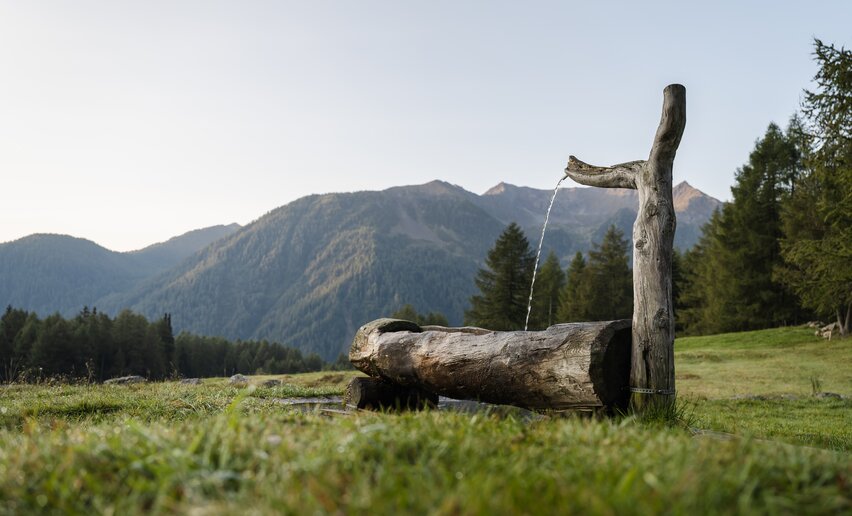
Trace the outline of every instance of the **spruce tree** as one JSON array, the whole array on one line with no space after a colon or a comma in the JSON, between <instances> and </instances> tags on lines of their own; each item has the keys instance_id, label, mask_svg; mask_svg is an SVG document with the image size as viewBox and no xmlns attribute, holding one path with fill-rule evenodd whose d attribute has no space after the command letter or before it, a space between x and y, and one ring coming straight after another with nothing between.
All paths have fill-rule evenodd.
<instances>
[{"instance_id":1,"label":"spruce tree","mask_svg":"<svg viewBox=\"0 0 852 516\"><path fill-rule=\"evenodd\" d=\"M799 311L797 301L790 291L772 277L773 269L782 264L779 242L781 235L781 199L801 170L801 155L794 141L786 135L774 124L770 124L763 139L759 140L749 158L749 163L741 168L736 177L736 183L731 189L734 200L723 208L716 258L723 262L719 265L725 270L728 290L726 297L720 300L727 309L723 316L721 331L735 331L771 327L795 322ZM718 280L712 283L718 287L723 282Z\"/></svg>"},{"instance_id":2,"label":"spruce tree","mask_svg":"<svg viewBox=\"0 0 852 516\"><path fill-rule=\"evenodd\" d=\"M0 382L5 382L13 381L21 371L23 364L23 358L17 353L15 344L25 325L29 314L26 311L8 306L0 321Z\"/></svg>"},{"instance_id":3,"label":"spruce tree","mask_svg":"<svg viewBox=\"0 0 852 516\"><path fill-rule=\"evenodd\" d=\"M564 286L560 295L560 305L557 314L557 318L559 322L579 322L587 320L588 283L586 273L586 262L582 252L577 252L569 265L566 275L566 281Z\"/></svg>"},{"instance_id":4,"label":"spruce tree","mask_svg":"<svg viewBox=\"0 0 852 516\"><path fill-rule=\"evenodd\" d=\"M589 281L588 291L584 293L587 297L587 314L588 320L613 320L632 317L633 306L632 283L632 274L628 264L628 243L623 233L613 224L607 231L600 244L593 244L593 248L589 253L589 260L586 273Z\"/></svg>"},{"instance_id":5,"label":"spruce tree","mask_svg":"<svg viewBox=\"0 0 852 516\"><path fill-rule=\"evenodd\" d=\"M756 329L794 323L802 312L794 295L774 277L774 270L782 264L779 240L781 233L781 202L801 173L801 152L794 137L784 133L776 124L770 124L763 138L758 140L746 164L737 171L735 184L731 189L733 199L705 226L700 242L684 262L685 290L679 296L683 304L680 322L688 333L713 333Z\"/></svg>"},{"instance_id":6,"label":"spruce tree","mask_svg":"<svg viewBox=\"0 0 852 516\"><path fill-rule=\"evenodd\" d=\"M710 250L716 239L716 231L719 225L720 211L716 210L709 221L704 225L698 242L690 249L684 253L682 262L681 283L678 288L676 328L680 329L687 334L699 334L712 333L717 326L719 318L714 312L722 308L720 304L710 296L716 292L707 286L708 278L718 278L723 271L718 271L719 262L712 259Z\"/></svg>"},{"instance_id":7,"label":"spruce tree","mask_svg":"<svg viewBox=\"0 0 852 516\"><path fill-rule=\"evenodd\" d=\"M72 338L72 328L68 321L58 313L45 318L37 335L37 339L33 344L31 358L33 367L38 369L40 374L48 377L69 375L81 372L80 369L75 369L79 361L79 355Z\"/></svg>"},{"instance_id":8,"label":"spruce tree","mask_svg":"<svg viewBox=\"0 0 852 516\"><path fill-rule=\"evenodd\" d=\"M488 253L485 262L486 268L480 269L475 279L475 283L480 293L471 297L471 308L465 312L465 323L494 330L523 330L527 309L527 304L535 257L530 249L529 243L519 226L513 222L501 234L493 247Z\"/></svg>"},{"instance_id":9,"label":"spruce tree","mask_svg":"<svg viewBox=\"0 0 852 516\"><path fill-rule=\"evenodd\" d=\"M565 274L555 253L551 250L536 276L532 309L530 320L529 329L544 329L558 322L558 314L560 294L565 284Z\"/></svg>"},{"instance_id":10,"label":"spruce tree","mask_svg":"<svg viewBox=\"0 0 852 516\"><path fill-rule=\"evenodd\" d=\"M852 51L815 40L815 56L820 68L814 79L817 87L815 91L806 91L803 107L804 123L802 135L809 151L805 159L806 171L784 204L781 250L785 264L777 268L777 277L794 290L804 304L824 316L836 319L843 335L848 334L852 323Z\"/></svg>"},{"instance_id":11,"label":"spruce tree","mask_svg":"<svg viewBox=\"0 0 852 516\"><path fill-rule=\"evenodd\" d=\"M162 319L159 320L156 324L156 331L161 344L161 352L166 365L169 369L173 369L175 362L175 342L172 325L172 318L170 313L165 313Z\"/></svg>"}]
</instances>

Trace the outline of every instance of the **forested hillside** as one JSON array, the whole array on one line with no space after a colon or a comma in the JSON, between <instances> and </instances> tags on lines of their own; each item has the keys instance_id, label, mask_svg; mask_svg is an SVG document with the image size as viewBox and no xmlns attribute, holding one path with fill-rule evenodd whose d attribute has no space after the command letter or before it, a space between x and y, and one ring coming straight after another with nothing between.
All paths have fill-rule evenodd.
<instances>
[{"instance_id":1,"label":"forested hillside","mask_svg":"<svg viewBox=\"0 0 852 516\"><path fill-rule=\"evenodd\" d=\"M7 244L0 244L0 304L24 307L29 310L47 314L59 311L67 315L76 312L86 305L90 305L107 295L129 289L144 276L144 269L124 255L104 248L90 241L63 235L35 234Z\"/></svg>"},{"instance_id":2,"label":"forested hillside","mask_svg":"<svg viewBox=\"0 0 852 516\"><path fill-rule=\"evenodd\" d=\"M122 253L109 250L91 241L66 235L36 234L11 242L0 244L0 306L16 306L45 315L58 312L66 316L75 315L86 306L96 306L106 298L129 291L140 282L174 267L183 260L215 241L239 229L240 225L232 224L227 226L220 225L192 231L137 251Z\"/></svg>"},{"instance_id":3,"label":"forested hillside","mask_svg":"<svg viewBox=\"0 0 852 516\"><path fill-rule=\"evenodd\" d=\"M417 187L395 188L383 192L319 195L302 198L268 214L175 269L103 308L113 311L126 305L145 314L172 312L176 327L199 333L234 338L270 338L333 358L342 350L357 327L372 318L389 314L409 302L419 309L446 313L452 323L458 323L468 298L478 262L502 224L469 201L466 191L437 182Z\"/></svg>"},{"instance_id":4,"label":"forested hillside","mask_svg":"<svg viewBox=\"0 0 852 516\"><path fill-rule=\"evenodd\" d=\"M151 275L166 271L210 244L240 229L240 224L231 224L213 226L201 229L193 230L165 241L151 245L139 250L123 253L133 258L141 267L145 269L146 275Z\"/></svg>"}]
</instances>

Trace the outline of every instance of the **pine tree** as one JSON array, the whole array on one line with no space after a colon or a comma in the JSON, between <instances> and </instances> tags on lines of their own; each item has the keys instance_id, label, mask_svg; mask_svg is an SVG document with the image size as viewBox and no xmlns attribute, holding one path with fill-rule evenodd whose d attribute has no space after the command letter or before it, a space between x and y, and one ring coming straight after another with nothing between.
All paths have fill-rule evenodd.
<instances>
[{"instance_id":1,"label":"pine tree","mask_svg":"<svg viewBox=\"0 0 852 516\"><path fill-rule=\"evenodd\" d=\"M747 163L737 171L735 185L731 188L733 199L716 214L704 228L700 243L685 257L683 274L686 285L678 297L681 304L680 324L688 333L713 333L757 329L792 323L798 319L802 311L793 293L776 279L774 271L783 263L779 243L781 235L781 204L801 173L801 151L791 129L785 134L776 124L770 124L763 138L757 141Z\"/></svg>"},{"instance_id":2,"label":"pine tree","mask_svg":"<svg viewBox=\"0 0 852 516\"><path fill-rule=\"evenodd\" d=\"M719 300L726 308L719 331L737 331L770 327L794 322L799 312L797 301L790 291L772 277L773 269L782 264L779 242L781 235L781 198L791 186L791 181L801 172L801 155L793 139L789 138L774 124L770 124L763 139L759 140L749 158L749 163L741 168L736 177L736 183L731 189L734 200L723 208L716 259L722 260L720 266L726 273L727 296ZM710 285L721 286L721 277Z\"/></svg>"},{"instance_id":3,"label":"pine tree","mask_svg":"<svg viewBox=\"0 0 852 516\"><path fill-rule=\"evenodd\" d=\"M533 298L532 311L530 317L529 329L544 329L558 322L558 314L560 294L565 284L565 274L555 253L551 250L537 274Z\"/></svg>"},{"instance_id":4,"label":"pine tree","mask_svg":"<svg viewBox=\"0 0 852 516\"><path fill-rule=\"evenodd\" d=\"M588 300L587 311L588 320L613 320L632 317L633 305L632 282L632 273L628 264L628 244L623 233L613 224L607 231L600 244L593 244L593 248L589 253L589 260L587 270L589 285L586 294Z\"/></svg>"},{"instance_id":5,"label":"pine tree","mask_svg":"<svg viewBox=\"0 0 852 516\"><path fill-rule=\"evenodd\" d=\"M28 316L26 311L8 306L0 321L0 382L7 381L13 381L21 370L23 365L23 360L16 351L15 344L26 323Z\"/></svg>"},{"instance_id":6,"label":"pine tree","mask_svg":"<svg viewBox=\"0 0 852 516\"><path fill-rule=\"evenodd\" d=\"M778 278L793 289L804 304L824 316L835 318L841 328L841 335L848 335L852 321L852 51L815 40L815 56L820 68L815 78L817 91L806 91L803 107L805 126L802 134L809 151L805 159L807 170L784 204L781 250L785 263L776 270Z\"/></svg>"},{"instance_id":7,"label":"pine tree","mask_svg":"<svg viewBox=\"0 0 852 516\"><path fill-rule=\"evenodd\" d=\"M31 355L33 366L39 368L41 374L50 377L80 373L78 351L74 345L71 325L59 313L46 317L42 323L37 339L33 344Z\"/></svg>"},{"instance_id":8,"label":"pine tree","mask_svg":"<svg viewBox=\"0 0 852 516\"><path fill-rule=\"evenodd\" d=\"M711 333L716 327L719 317L714 313L723 307L710 296L715 292L707 287L708 278L715 278L724 272L717 270L719 262L712 259L709 250L716 239L716 230L719 225L720 211L716 210L709 221L703 226L701 236L696 244L684 254L682 262L681 284L678 288L679 293L677 299L678 312L676 326L687 334L698 334Z\"/></svg>"},{"instance_id":9,"label":"pine tree","mask_svg":"<svg viewBox=\"0 0 852 516\"><path fill-rule=\"evenodd\" d=\"M113 325L113 338L117 349L115 361L117 366L122 367L126 372L153 378L164 378L166 371L166 365L162 347L155 325L151 324L145 317L134 313L128 310L124 310L116 318Z\"/></svg>"},{"instance_id":10,"label":"pine tree","mask_svg":"<svg viewBox=\"0 0 852 516\"><path fill-rule=\"evenodd\" d=\"M475 282L480 293L471 297L471 308L465 312L465 323L494 330L516 330L523 329L527 310L527 304L535 257L530 249L529 243L517 223L511 223L503 232L489 252L485 261L486 268L479 270Z\"/></svg>"},{"instance_id":11,"label":"pine tree","mask_svg":"<svg viewBox=\"0 0 852 516\"><path fill-rule=\"evenodd\" d=\"M557 318L559 322L580 322L588 320L587 310L588 294L588 288L589 284L587 280L585 258L581 252L577 252L569 265L566 275L566 281L564 286L560 295L560 305L557 314Z\"/></svg>"},{"instance_id":12,"label":"pine tree","mask_svg":"<svg viewBox=\"0 0 852 516\"><path fill-rule=\"evenodd\" d=\"M156 325L156 331L159 338L163 357L168 368L174 368L175 360L175 339L173 333L171 313L165 313L163 317Z\"/></svg>"},{"instance_id":13,"label":"pine tree","mask_svg":"<svg viewBox=\"0 0 852 516\"><path fill-rule=\"evenodd\" d=\"M681 289L685 284L684 272L683 267L684 255L679 249L675 247L672 254L672 294L673 314L675 321L675 332L681 332L683 328L679 320L679 311L683 308L680 302L681 295L680 294Z\"/></svg>"}]
</instances>

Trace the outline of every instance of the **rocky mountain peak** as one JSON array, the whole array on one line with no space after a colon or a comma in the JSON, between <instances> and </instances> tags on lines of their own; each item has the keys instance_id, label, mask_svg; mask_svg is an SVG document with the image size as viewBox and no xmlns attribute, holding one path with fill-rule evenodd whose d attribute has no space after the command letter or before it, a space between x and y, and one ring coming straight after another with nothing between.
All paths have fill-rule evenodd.
<instances>
[{"instance_id":1,"label":"rocky mountain peak","mask_svg":"<svg viewBox=\"0 0 852 516\"><path fill-rule=\"evenodd\" d=\"M673 187L673 201L676 212L685 211L693 202L698 201L715 210L721 202L711 197L690 185L687 181L683 181Z\"/></svg>"}]
</instances>

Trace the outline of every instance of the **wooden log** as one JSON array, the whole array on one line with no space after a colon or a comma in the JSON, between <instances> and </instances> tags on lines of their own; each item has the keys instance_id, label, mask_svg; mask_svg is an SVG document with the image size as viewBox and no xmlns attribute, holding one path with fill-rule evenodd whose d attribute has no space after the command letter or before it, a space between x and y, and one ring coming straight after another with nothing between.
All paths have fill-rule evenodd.
<instances>
[{"instance_id":1,"label":"wooden log","mask_svg":"<svg viewBox=\"0 0 852 516\"><path fill-rule=\"evenodd\" d=\"M566 175L581 184L600 187L637 189L640 204L633 230L633 280L634 308L632 327L631 405L639 410L648 405L672 404L675 395L674 344L674 328L671 273L673 245L676 222L672 196L672 177L673 163L686 123L685 88L677 83L665 87L662 115L647 161L635 161L609 167L600 167L587 164L571 156L565 171Z\"/></svg>"},{"instance_id":2,"label":"wooden log","mask_svg":"<svg viewBox=\"0 0 852 516\"><path fill-rule=\"evenodd\" d=\"M384 409L407 410L418 410L428 407L435 408L438 403L438 395L416 386L403 386L388 382L380 378L371 378L359 377L351 380L346 389L343 401L345 405L363 409L377 410Z\"/></svg>"},{"instance_id":3,"label":"wooden log","mask_svg":"<svg viewBox=\"0 0 852 516\"><path fill-rule=\"evenodd\" d=\"M538 332L497 332L476 328L421 327L411 322L392 319L378 319L358 329L349 353L350 361L360 370L373 377L403 386L417 386L447 397L513 405L531 409L609 409L626 407L629 398L630 320L560 324Z\"/></svg>"}]
</instances>

